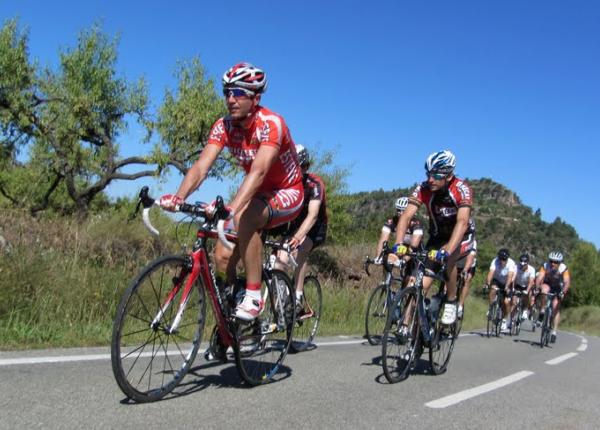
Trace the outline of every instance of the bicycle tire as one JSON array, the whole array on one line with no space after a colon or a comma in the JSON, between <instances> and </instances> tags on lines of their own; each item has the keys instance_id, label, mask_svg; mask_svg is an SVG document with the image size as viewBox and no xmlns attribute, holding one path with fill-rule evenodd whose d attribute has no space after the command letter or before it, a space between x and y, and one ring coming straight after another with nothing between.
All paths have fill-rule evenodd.
<instances>
[{"instance_id":1,"label":"bicycle tire","mask_svg":"<svg viewBox=\"0 0 600 430\"><path fill-rule=\"evenodd\" d=\"M389 383L394 383L406 379L416 357L416 352L419 348L420 338L421 340L417 307L417 292L415 287L407 287L398 294L390 307L393 311L389 312L385 327L383 331L382 340L382 362L384 374ZM410 321L405 334L400 333L401 328L406 320Z\"/></svg>"},{"instance_id":2,"label":"bicycle tire","mask_svg":"<svg viewBox=\"0 0 600 430\"><path fill-rule=\"evenodd\" d=\"M366 310L365 319L365 336L370 345L381 345L382 335L387 319L387 311L391 302L390 297L388 297L388 287L385 283L381 283L373 290L369 297Z\"/></svg>"},{"instance_id":3,"label":"bicycle tire","mask_svg":"<svg viewBox=\"0 0 600 430\"><path fill-rule=\"evenodd\" d=\"M532 332L535 332L537 323L538 323L539 313L539 308L536 300L536 304L533 305L531 309L531 313L530 318L532 326Z\"/></svg>"},{"instance_id":4,"label":"bicycle tire","mask_svg":"<svg viewBox=\"0 0 600 430\"><path fill-rule=\"evenodd\" d=\"M186 281L191 269L190 257L179 255L167 255L159 258L147 265L132 282L122 297L114 319L111 346L111 358L113 373L119 387L127 397L139 403L156 401L168 394L178 385L189 370L197 354L206 318L206 304L204 290L199 277L190 291L181 320L176 331L171 334L170 329L178 310ZM170 306L161 313L161 308L167 302L166 297L176 290L175 283L182 285L175 294Z\"/></svg>"},{"instance_id":5,"label":"bicycle tire","mask_svg":"<svg viewBox=\"0 0 600 430\"><path fill-rule=\"evenodd\" d=\"M549 313L550 312L546 311L543 318L540 333L540 347L543 348L544 346L548 346L549 330L550 332L549 323Z\"/></svg>"},{"instance_id":6,"label":"bicycle tire","mask_svg":"<svg viewBox=\"0 0 600 430\"><path fill-rule=\"evenodd\" d=\"M287 354L292 339L295 322L295 294L292 282L286 273L279 270L272 270L269 279L263 278L263 283L267 293L264 309L261 313L253 322L247 323L238 320L236 324L234 350L237 368L240 375L245 382L252 386L261 385L271 382L279 375L282 364Z\"/></svg>"},{"instance_id":7,"label":"bicycle tire","mask_svg":"<svg viewBox=\"0 0 600 430\"><path fill-rule=\"evenodd\" d=\"M319 326L322 309L322 293L321 286L316 276L310 274L304 278L303 299L303 308L301 314L296 316L296 322L294 330L294 334L290 345L290 349L295 352L299 352L306 351L316 346L312 343L316 335Z\"/></svg>"},{"instance_id":8,"label":"bicycle tire","mask_svg":"<svg viewBox=\"0 0 600 430\"><path fill-rule=\"evenodd\" d=\"M429 351L429 359L432 372L436 375L440 375L446 371L453 350L457 335L456 330L456 322L449 325L442 324L440 316L438 317L435 324L430 346ZM441 305L440 310L443 308Z\"/></svg>"},{"instance_id":9,"label":"bicycle tire","mask_svg":"<svg viewBox=\"0 0 600 430\"><path fill-rule=\"evenodd\" d=\"M495 334L495 320L497 311L496 310L497 303L495 300L493 303L489 305L487 319L487 337L489 338L493 334Z\"/></svg>"},{"instance_id":10,"label":"bicycle tire","mask_svg":"<svg viewBox=\"0 0 600 430\"><path fill-rule=\"evenodd\" d=\"M494 320L495 335L496 337L500 337L501 330L502 326L502 316L503 318L502 307L499 301L497 304Z\"/></svg>"}]
</instances>

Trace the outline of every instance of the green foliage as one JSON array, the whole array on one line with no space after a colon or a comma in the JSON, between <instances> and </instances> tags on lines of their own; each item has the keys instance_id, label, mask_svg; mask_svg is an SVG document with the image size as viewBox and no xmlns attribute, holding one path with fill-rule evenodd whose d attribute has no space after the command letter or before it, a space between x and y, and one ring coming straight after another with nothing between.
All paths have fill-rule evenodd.
<instances>
[{"instance_id":1,"label":"green foliage","mask_svg":"<svg viewBox=\"0 0 600 430\"><path fill-rule=\"evenodd\" d=\"M8 20L0 31L0 206L27 209L33 214L49 209L62 214L77 213L84 217L92 207L102 207L104 189L114 180L133 180L146 176L159 176L169 164L184 172L197 156L207 138L210 126L224 111L224 104L216 94L213 81L207 79L199 60L180 65L177 74L179 85L176 96L168 91L156 121L152 121L145 80L130 81L117 75L117 39L111 39L96 25L81 32L75 46L62 50L58 70L42 69L28 59L27 32L19 32L16 20ZM155 143L153 152L140 150L140 155L125 158L120 155L119 140L126 131L131 120L137 121L145 130L145 137L140 139L140 144L151 142L154 130L164 140ZM218 177L227 172L221 160L213 174ZM28 157L18 157L19 151Z\"/></svg>"}]
</instances>

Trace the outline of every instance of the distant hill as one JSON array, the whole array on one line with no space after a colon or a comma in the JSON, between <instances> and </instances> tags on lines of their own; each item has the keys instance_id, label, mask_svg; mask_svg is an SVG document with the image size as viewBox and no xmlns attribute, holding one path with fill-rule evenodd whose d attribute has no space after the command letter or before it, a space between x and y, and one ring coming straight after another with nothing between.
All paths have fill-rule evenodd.
<instances>
[{"instance_id":1,"label":"distant hill","mask_svg":"<svg viewBox=\"0 0 600 430\"><path fill-rule=\"evenodd\" d=\"M473 189L475 199L474 214L481 260L484 264L489 261L500 247L507 247L515 259L523 252L528 250L535 264L540 264L551 249L559 249L568 257L574 250L579 240L576 230L559 218L550 223L542 221L540 209L535 210L523 204L517 194L491 179L466 179ZM394 202L396 198L410 194L414 187L393 189L389 191L380 190L368 192L362 192L345 195L343 204L350 219L349 230L342 236L365 242L375 242L385 219L394 213ZM426 211L422 208L418 215L428 224Z\"/></svg>"}]
</instances>

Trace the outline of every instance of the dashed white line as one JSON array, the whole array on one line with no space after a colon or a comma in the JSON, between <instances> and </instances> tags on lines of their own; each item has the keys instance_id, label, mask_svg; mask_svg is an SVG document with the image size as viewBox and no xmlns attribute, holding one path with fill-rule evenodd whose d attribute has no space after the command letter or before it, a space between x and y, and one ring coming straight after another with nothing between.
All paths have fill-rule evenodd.
<instances>
[{"instance_id":1,"label":"dashed white line","mask_svg":"<svg viewBox=\"0 0 600 430\"><path fill-rule=\"evenodd\" d=\"M572 352L560 356L550 360L546 361L545 364L551 365L555 365L574 357L578 355L578 353Z\"/></svg>"},{"instance_id":2,"label":"dashed white line","mask_svg":"<svg viewBox=\"0 0 600 430\"><path fill-rule=\"evenodd\" d=\"M516 373L492 382L469 389L426 403L425 406L432 408L444 408L494 390L518 381L534 374L534 372L528 371L521 371Z\"/></svg>"}]
</instances>

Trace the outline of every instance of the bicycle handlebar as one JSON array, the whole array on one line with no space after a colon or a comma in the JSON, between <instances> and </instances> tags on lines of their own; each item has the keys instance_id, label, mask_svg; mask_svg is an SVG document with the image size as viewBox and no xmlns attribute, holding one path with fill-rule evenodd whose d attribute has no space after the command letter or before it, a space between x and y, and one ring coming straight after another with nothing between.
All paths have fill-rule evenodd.
<instances>
[{"instance_id":1,"label":"bicycle handlebar","mask_svg":"<svg viewBox=\"0 0 600 430\"><path fill-rule=\"evenodd\" d=\"M152 224L149 215L150 209L155 205L159 206L155 199L149 196L149 190L148 186L144 186L139 193L139 200L136 209L136 213L140 206L143 206L142 215L143 225L154 235L159 237L160 233ZM225 219L229 216L229 212L225 206L222 196L217 196L215 203L215 212L212 219L217 220L216 228L219 239L227 248L232 249L235 245L226 238L224 230ZM184 203L176 206L176 211L192 215L206 217L206 204L190 204Z\"/></svg>"}]
</instances>

